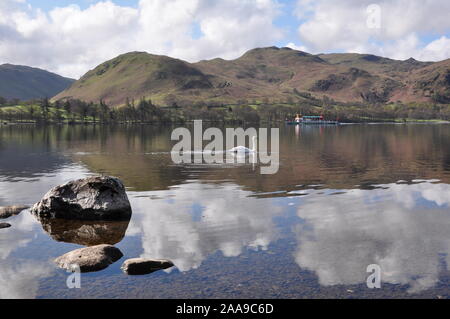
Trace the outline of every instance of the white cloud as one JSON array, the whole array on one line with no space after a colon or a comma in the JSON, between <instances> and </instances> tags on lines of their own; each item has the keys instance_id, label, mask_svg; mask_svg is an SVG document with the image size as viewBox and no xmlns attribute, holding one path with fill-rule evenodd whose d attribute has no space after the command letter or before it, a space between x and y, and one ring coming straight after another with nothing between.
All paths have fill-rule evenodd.
<instances>
[{"instance_id":1,"label":"white cloud","mask_svg":"<svg viewBox=\"0 0 450 319\"><path fill-rule=\"evenodd\" d=\"M24 0L0 0L0 63L24 64L43 68L67 76L78 77L97 65L120 54L131 51L144 51L172 56L193 62L203 59L219 57L229 59L236 58L248 50L256 47L269 46L284 40L289 47L313 53L328 52L348 52L371 53L401 59L412 57L421 60L442 60L450 57L450 38L447 33L450 29L450 21L447 14L450 10L450 1L427 1L411 0L377 1L381 9L381 29L367 28L367 7L373 0L314 1L310 0L299 0L295 12L291 13L276 0L227 0L221 1L199 0L140 0L137 6L120 6L110 0L94 1L86 10L74 5L53 9L49 13L32 7ZM286 39L284 30L273 23L282 14L295 14L299 17L298 39ZM434 36L435 40L424 41L425 37Z\"/></svg>"},{"instance_id":2,"label":"white cloud","mask_svg":"<svg viewBox=\"0 0 450 319\"><path fill-rule=\"evenodd\" d=\"M78 77L98 64L125 52L140 50L158 54L164 54L191 61L215 57L236 58L247 50L259 46L270 45L282 36L282 33L272 22L279 13L279 7L275 0L234 0L222 1L194 0L141 0L136 8L120 6L110 1L98 2L83 10L76 5L53 9L49 14L12 0L8 0L0 6L0 57L2 62L31 65L44 68L67 76ZM195 27L201 30L201 34L194 34Z\"/></svg>"},{"instance_id":3,"label":"white cloud","mask_svg":"<svg viewBox=\"0 0 450 319\"><path fill-rule=\"evenodd\" d=\"M450 29L450 20L447 15L450 10L450 2L444 1L396 0L392 1L354 0L332 1L320 0L313 3L309 0L299 0L296 11L299 19L303 19L298 31L302 44L312 52L349 52L377 54L399 59L405 59L412 57L422 60L442 60L450 57L449 50L449 39L445 36L428 44L424 43L420 40L424 36L436 34L446 34ZM368 26L369 14L366 9L375 2L380 8L380 28L372 28Z\"/></svg>"},{"instance_id":4,"label":"white cloud","mask_svg":"<svg viewBox=\"0 0 450 319\"><path fill-rule=\"evenodd\" d=\"M298 45L292 42L289 43L285 45L285 46L294 50L303 51L307 51L307 48L304 46Z\"/></svg>"},{"instance_id":5,"label":"white cloud","mask_svg":"<svg viewBox=\"0 0 450 319\"><path fill-rule=\"evenodd\" d=\"M424 48L419 53L419 59L426 60L437 61L446 59L450 58L450 38L446 37L447 36L442 36L442 37L430 43Z\"/></svg>"}]
</instances>

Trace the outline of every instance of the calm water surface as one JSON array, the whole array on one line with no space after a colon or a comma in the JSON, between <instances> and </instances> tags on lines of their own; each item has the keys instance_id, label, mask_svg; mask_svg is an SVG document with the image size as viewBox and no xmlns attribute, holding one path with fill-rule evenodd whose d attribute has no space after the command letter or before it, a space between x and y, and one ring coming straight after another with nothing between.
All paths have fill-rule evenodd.
<instances>
[{"instance_id":1,"label":"calm water surface","mask_svg":"<svg viewBox=\"0 0 450 319\"><path fill-rule=\"evenodd\" d=\"M248 164L232 165L174 165L170 158L172 127L104 127L82 126L68 127L0 126L0 206L31 204L37 201L51 188L67 181L95 174L105 174L120 177L126 185L133 210L131 222L109 223L40 223L27 211L6 220L13 227L0 230L0 298L329 298L390 298L407 297L448 298L450 294L449 268L450 232L450 125L384 125L348 125L337 127L282 127L280 133L280 169L276 175L260 175L258 168ZM74 249L100 243L115 244L126 255L104 271L82 275L81 289L67 289L66 284L68 273L53 266L52 259ZM124 259L139 257L171 259L177 267L143 276L127 276L119 270ZM368 289L366 266L377 263L382 269L382 289Z\"/></svg>"}]
</instances>

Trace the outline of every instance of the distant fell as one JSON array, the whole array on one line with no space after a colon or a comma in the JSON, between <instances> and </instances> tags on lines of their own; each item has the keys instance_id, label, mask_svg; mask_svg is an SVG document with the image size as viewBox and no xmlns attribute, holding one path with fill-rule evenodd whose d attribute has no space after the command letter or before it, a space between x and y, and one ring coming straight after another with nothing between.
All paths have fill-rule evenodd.
<instances>
[{"instance_id":1,"label":"distant fell","mask_svg":"<svg viewBox=\"0 0 450 319\"><path fill-rule=\"evenodd\" d=\"M25 66L8 64L0 65L0 96L10 99L14 99L27 100L48 97L52 97L70 86L75 80L67 78L61 76L41 69Z\"/></svg>"},{"instance_id":2,"label":"distant fell","mask_svg":"<svg viewBox=\"0 0 450 319\"><path fill-rule=\"evenodd\" d=\"M157 105L189 105L199 103L238 103L244 101L279 101L298 102L305 97L316 99L328 98L335 101L344 102L384 103L402 101L425 101L443 103L450 100L450 66L448 61L436 62L422 62L411 59L400 61L368 54L323 54L315 55L287 48L270 47L252 49L236 60L215 59L189 63L178 59L141 52L133 52L121 55L98 66L86 74L67 89L55 96L54 100L75 98L95 103L101 99L114 106L123 105L127 101L144 97L152 99Z\"/></svg>"}]
</instances>

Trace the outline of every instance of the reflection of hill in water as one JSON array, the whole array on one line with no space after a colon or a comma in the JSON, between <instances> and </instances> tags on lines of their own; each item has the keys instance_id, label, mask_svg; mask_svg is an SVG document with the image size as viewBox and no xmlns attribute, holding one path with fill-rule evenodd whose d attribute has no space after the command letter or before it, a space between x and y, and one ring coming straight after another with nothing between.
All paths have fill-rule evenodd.
<instances>
[{"instance_id":1,"label":"reflection of hill in water","mask_svg":"<svg viewBox=\"0 0 450 319\"><path fill-rule=\"evenodd\" d=\"M276 175L260 175L258 166L254 171L250 165L235 166L231 169L224 165L173 165L169 153L171 147L170 130L145 127L139 129L114 131L104 140L89 140L75 148L88 153L73 156L94 171L101 172L121 177L128 186L136 190L160 190L190 180L205 180L212 182L234 181L248 190L260 192L288 191L302 188L302 185L322 184L326 187L338 189L359 187L366 188L373 184L395 182L400 180L429 179L439 178L443 181L450 181L450 150L447 146L450 135L450 127L446 125L350 125L352 126L330 127L282 128L280 136L280 169Z\"/></svg>"},{"instance_id":2,"label":"reflection of hill in water","mask_svg":"<svg viewBox=\"0 0 450 319\"><path fill-rule=\"evenodd\" d=\"M138 126L113 126L109 127L91 126L13 127L1 128L0 169L6 175L18 175L24 172L34 173L53 169L68 162L64 155L87 166L92 172L113 175L122 179L129 188L139 191L160 190L191 180L203 180L211 182L233 181L250 191L261 192L287 191L301 189L303 185L321 185L334 189L361 187L379 183L391 183L399 180L432 179L450 180L450 150L447 146L450 135L450 127L446 125L350 125L337 127L282 127L280 134L280 171L274 175L261 175L257 166L254 171L251 165L174 165L169 154L173 144L170 138L172 127Z\"/></svg>"},{"instance_id":3,"label":"reflection of hill in water","mask_svg":"<svg viewBox=\"0 0 450 319\"><path fill-rule=\"evenodd\" d=\"M4 176L10 178L18 178L38 176L45 173L51 172L71 162L70 160L55 152L54 146L57 144L51 129L44 128L38 129L31 126L0 126L0 176Z\"/></svg>"}]
</instances>

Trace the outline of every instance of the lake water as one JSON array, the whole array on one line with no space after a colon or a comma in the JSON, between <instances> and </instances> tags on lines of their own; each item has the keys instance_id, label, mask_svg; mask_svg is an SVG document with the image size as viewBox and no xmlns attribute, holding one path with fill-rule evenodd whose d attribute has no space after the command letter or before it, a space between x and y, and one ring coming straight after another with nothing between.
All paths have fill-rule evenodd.
<instances>
[{"instance_id":1,"label":"lake water","mask_svg":"<svg viewBox=\"0 0 450 319\"><path fill-rule=\"evenodd\" d=\"M68 181L95 174L112 175L124 180L133 210L133 216L129 223L58 223L42 225L27 211L3 221L11 224L12 228L0 229L0 298L382 298L448 298L450 294L449 268L450 262L450 124L380 124L376 125L344 125L337 127L280 127L279 172L274 175L260 175L258 167L250 164L223 165L191 164L173 164L170 157L172 127L130 126L107 127L81 126L0 126L0 206L36 203L50 188ZM103 271L81 275L81 289L67 289L66 280L69 274L53 265L53 259L74 249L104 242L115 244L126 256ZM139 257L171 259L177 267L143 276L127 276L119 270L124 259ZM380 289L369 289L366 284L367 265L378 264L382 269Z\"/></svg>"}]
</instances>

